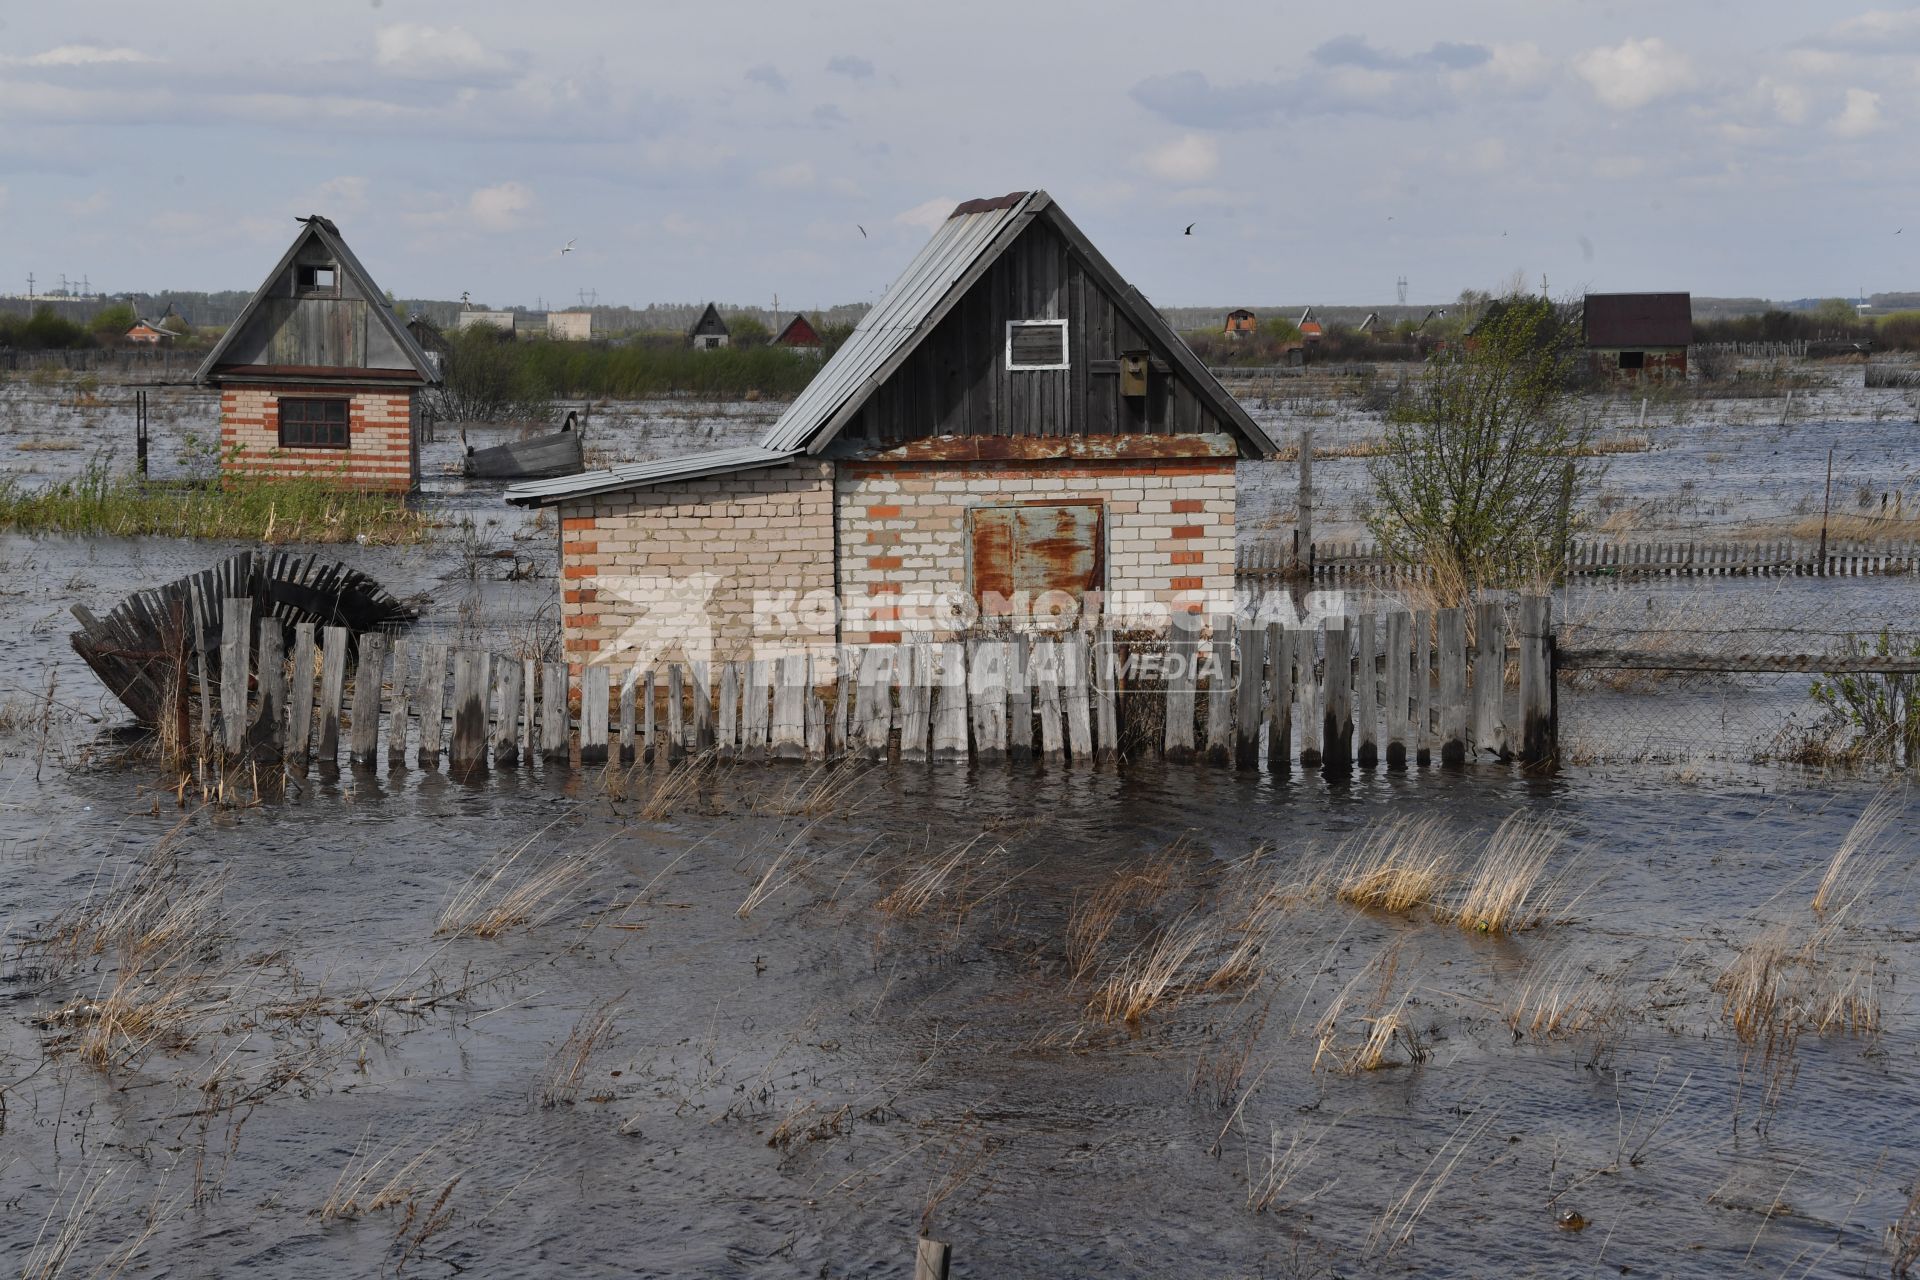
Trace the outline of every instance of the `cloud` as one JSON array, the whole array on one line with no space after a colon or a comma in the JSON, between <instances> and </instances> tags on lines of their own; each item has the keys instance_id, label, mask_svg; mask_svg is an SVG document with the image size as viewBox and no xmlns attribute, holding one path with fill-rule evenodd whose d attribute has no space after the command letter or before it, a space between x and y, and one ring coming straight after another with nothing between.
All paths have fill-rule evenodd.
<instances>
[{"instance_id":1,"label":"cloud","mask_svg":"<svg viewBox=\"0 0 1920 1280\"><path fill-rule=\"evenodd\" d=\"M22 59L5 59L6 62L35 67L72 67L107 64L129 64L152 63L160 60L142 51L127 47L109 47L87 44L70 44L55 47Z\"/></svg>"},{"instance_id":2,"label":"cloud","mask_svg":"<svg viewBox=\"0 0 1920 1280\"><path fill-rule=\"evenodd\" d=\"M1617 46L1592 49L1572 61L1575 72L1587 82L1602 103L1613 110L1635 110L1661 98L1693 88L1696 74L1689 59L1657 36L1641 40L1629 40Z\"/></svg>"},{"instance_id":3,"label":"cloud","mask_svg":"<svg viewBox=\"0 0 1920 1280\"><path fill-rule=\"evenodd\" d=\"M64 207L71 215L81 218L93 217L105 212L113 206L113 198L105 191L97 190L82 198L67 202Z\"/></svg>"},{"instance_id":4,"label":"cloud","mask_svg":"<svg viewBox=\"0 0 1920 1280\"><path fill-rule=\"evenodd\" d=\"M523 226L535 203L533 191L523 183L509 180L495 185L475 190L468 199L467 214L472 224L485 231L494 232L510 231Z\"/></svg>"},{"instance_id":5,"label":"cloud","mask_svg":"<svg viewBox=\"0 0 1920 1280\"><path fill-rule=\"evenodd\" d=\"M758 84L775 92L784 93L789 88L788 81L772 63L763 63L748 69L743 76L748 82Z\"/></svg>"},{"instance_id":6,"label":"cloud","mask_svg":"<svg viewBox=\"0 0 1920 1280\"><path fill-rule=\"evenodd\" d=\"M756 177L760 185L777 190L801 190L813 186L816 179L814 167L809 163L804 160L762 170Z\"/></svg>"},{"instance_id":7,"label":"cloud","mask_svg":"<svg viewBox=\"0 0 1920 1280\"><path fill-rule=\"evenodd\" d=\"M1203 127L1245 127L1283 111L1304 105L1302 95L1289 84L1278 82L1215 86L1202 71L1187 70L1141 80L1130 92L1130 96L1142 106L1176 124Z\"/></svg>"},{"instance_id":8,"label":"cloud","mask_svg":"<svg viewBox=\"0 0 1920 1280\"><path fill-rule=\"evenodd\" d=\"M1920 50L1920 10L1870 10L1843 20L1820 35L1800 41L1801 48L1873 55L1883 55Z\"/></svg>"},{"instance_id":9,"label":"cloud","mask_svg":"<svg viewBox=\"0 0 1920 1280\"><path fill-rule=\"evenodd\" d=\"M838 106L833 103L823 103L813 108L810 114L814 122L824 127L828 127L847 123L847 118Z\"/></svg>"},{"instance_id":10,"label":"cloud","mask_svg":"<svg viewBox=\"0 0 1920 1280\"><path fill-rule=\"evenodd\" d=\"M513 68L508 58L488 48L461 27L438 28L416 23L401 23L378 28L374 40L374 65L390 74L419 79L451 79L501 76Z\"/></svg>"},{"instance_id":11,"label":"cloud","mask_svg":"<svg viewBox=\"0 0 1920 1280\"><path fill-rule=\"evenodd\" d=\"M1314 49L1310 57L1323 66L1348 66L1380 71L1441 67L1453 70L1464 70L1483 65L1492 59L1492 50L1482 45L1446 42L1436 43L1423 53L1400 55L1373 46L1361 35L1343 35L1326 42Z\"/></svg>"},{"instance_id":12,"label":"cloud","mask_svg":"<svg viewBox=\"0 0 1920 1280\"><path fill-rule=\"evenodd\" d=\"M961 200L951 196L940 196L923 202L895 215L892 221L898 225L919 228L930 233L940 227L950 216Z\"/></svg>"},{"instance_id":13,"label":"cloud","mask_svg":"<svg viewBox=\"0 0 1920 1280\"><path fill-rule=\"evenodd\" d=\"M1144 160L1149 173L1168 181L1187 184L1200 182L1212 176L1219 164L1219 147L1215 140L1202 134L1188 133L1149 152Z\"/></svg>"},{"instance_id":14,"label":"cloud","mask_svg":"<svg viewBox=\"0 0 1920 1280\"><path fill-rule=\"evenodd\" d=\"M1845 138L1860 138L1877 131L1883 126L1879 94L1860 88L1851 88L1846 91L1844 107L1829 123L1828 127L1835 135Z\"/></svg>"},{"instance_id":15,"label":"cloud","mask_svg":"<svg viewBox=\"0 0 1920 1280\"><path fill-rule=\"evenodd\" d=\"M1809 113L1809 102L1806 94L1799 86L1768 81L1762 81L1762 88L1767 94L1773 114L1783 123L1795 125L1804 123Z\"/></svg>"},{"instance_id":16,"label":"cloud","mask_svg":"<svg viewBox=\"0 0 1920 1280\"><path fill-rule=\"evenodd\" d=\"M363 176L344 175L325 180L314 190L312 204L331 211L354 213L363 210L367 204L368 180Z\"/></svg>"},{"instance_id":17,"label":"cloud","mask_svg":"<svg viewBox=\"0 0 1920 1280\"><path fill-rule=\"evenodd\" d=\"M826 70L830 73L844 76L854 80L862 80L871 79L876 72L873 63L867 59L856 55L846 54L838 54L829 58L826 64Z\"/></svg>"}]
</instances>

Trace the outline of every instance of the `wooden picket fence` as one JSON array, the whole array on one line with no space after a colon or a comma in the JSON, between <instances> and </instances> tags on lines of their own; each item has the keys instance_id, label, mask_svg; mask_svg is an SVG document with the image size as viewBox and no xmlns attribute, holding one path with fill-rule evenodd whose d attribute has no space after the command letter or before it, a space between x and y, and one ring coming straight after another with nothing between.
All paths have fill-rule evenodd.
<instances>
[{"instance_id":1,"label":"wooden picket fence","mask_svg":"<svg viewBox=\"0 0 1920 1280\"><path fill-rule=\"evenodd\" d=\"M1568 576L1662 577L1768 576L1845 577L1920 572L1920 543L1878 543L1830 541L1823 554L1818 540L1783 539L1759 542L1681 541L1626 543L1582 540L1575 543L1569 557ZM1316 581L1385 583L1424 580L1431 576L1426 566L1406 566L1389 559L1371 542L1316 542L1304 575ZM1244 547L1236 556L1236 575L1247 578L1301 576L1290 549L1273 546Z\"/></svg>"},{"instance_id":2,"label":"wooden picket fence","mask_svg":"<svg viewBox=\"0 0 1920 1280\"><path fill-rule=\"evenodd\" d=\"M588 764L712 752L726 758L786 760L839 758L1109 760L1142 753L1283 771L1297 765L1343 775L1354 768L1492 757L1546 765L1555 754L1554 653L1549 599L1520 597L1511 643L1504 603L1488 599L1466 609L1341 616L1304 625L1242 625L1180 613L1168 632L988 635L896 645L830 646L735 663L669 663L619 672L588 664L572 682L567 664L508 657L382 633L298 623L289 655L278 619L258 626L247 596L222 602L217 716L202 690L200 744L225 762L265 756L295 766L338 766L342 742L353 766L415 762L465 775L496 765L535 760ZM1517 650L1519 680L1508 689L1509 654Z\"/></svg>"}]
</instances>

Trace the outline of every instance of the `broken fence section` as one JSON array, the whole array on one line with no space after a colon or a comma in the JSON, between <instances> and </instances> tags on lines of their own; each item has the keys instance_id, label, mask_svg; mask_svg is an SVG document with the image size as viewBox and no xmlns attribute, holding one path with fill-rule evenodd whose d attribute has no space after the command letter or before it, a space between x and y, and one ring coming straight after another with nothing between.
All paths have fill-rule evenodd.
<instances>
[{"instance_id":1,"label":"broken fence section","mask_svg":"<svg viewBox=\"0 0 1920 1280\"><path fill-rule=\"evenodd\" d=\"M1920 543L1829 541L1823 549L1818 539L1781 539L1755 542L1685 541L1649 542L1578 541L1568 557L1568 576L1664 577L1767 576L1840 577L1920 573ZM1397 582L1431 577L1426 566L1407 566L1394 561L1369 542L1315 542L1305 575L1317 580ZM1241 549L1236 558L1236 574L1250 578L1299 576L1291 549L1264 545Z\"/></svg>"},{"instance_id":2,"label":"broken fence section","mask_svg":"<svg viewBox=\"0 0 1920 1280\"><path fill-rule=\"evenodd\" d=\"M1335 617L1307 625L1244 625L1182 613L1168 632L1025 634L821 649L720 664L672 663L621 670L589 664L572 683L567 665L467 650L410 637L299 623L287 651L283 628L241 596L222 602L217 715L205 706L198 740L232 760L250 756L337 767L342 743L353 766L415 763L463 774L536 759L591 764L710 752L731 759L866 758L1087 761L1149 756L1285 771L1297 765L1339 775L1360 768L1492 758L1549 764L1555 755L1554 650L1549 599L1521 597L1511 637L1506 605L1494 599L1463 609ZM1518 683L1508 685L1509 657L1517 653Z\"/></svg>"}]
</instances>

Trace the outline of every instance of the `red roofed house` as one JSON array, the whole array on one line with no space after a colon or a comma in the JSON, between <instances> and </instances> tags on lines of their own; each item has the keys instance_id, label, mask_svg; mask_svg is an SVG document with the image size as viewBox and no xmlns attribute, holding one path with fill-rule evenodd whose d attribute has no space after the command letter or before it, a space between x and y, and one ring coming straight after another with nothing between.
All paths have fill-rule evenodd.
<instances>
[{"instance_id":1,"label":"red roofed house","mask_svg":"<svg viewBox=\"0 0 1920 1280\"><path fill-rule=\"evenodd\" d=\"M773 338L773 345L816 352L822 348L822 340L815 327L804 314L796 313L783 329Z\"/></svg>"},{"instance_id":2,"label":"red roofed house","mask_svg":"<svg viewBox=\"0 0 1920 1280\"><path fill-rule=\"evenodd\" d=\"M440 381L439 373L329 220L316 215L301 219L302 231L197 371L196 380L221 391L221 467L223 474L258 476L321 476L353 490L409 492L420 482L418 392Z\"/></svg>"}]
</instances>

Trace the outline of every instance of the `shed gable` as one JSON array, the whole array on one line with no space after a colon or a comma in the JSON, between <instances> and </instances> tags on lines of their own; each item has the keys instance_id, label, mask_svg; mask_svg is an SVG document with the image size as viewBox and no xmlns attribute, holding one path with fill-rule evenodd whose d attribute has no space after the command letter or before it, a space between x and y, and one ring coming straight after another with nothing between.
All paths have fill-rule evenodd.
<instances>
[{"instance_id":1,"label":"shed gable","mask_svg":"<svg viewBox=\"0 0 1920 1280\"><path fill-rule=\"evenodd\" d=\"M1109 283L1110 269L1092 263L1049 218L1032 220L887 379L875 389L836 441L836 452L886 447L935 436L1050 437L1100 435L1237 433L1159 335L1142 331ZM1145 394L1130 394L1139 384L1122 377L1123 361L1145 355Z\"/></svg>"}]
</instances>

